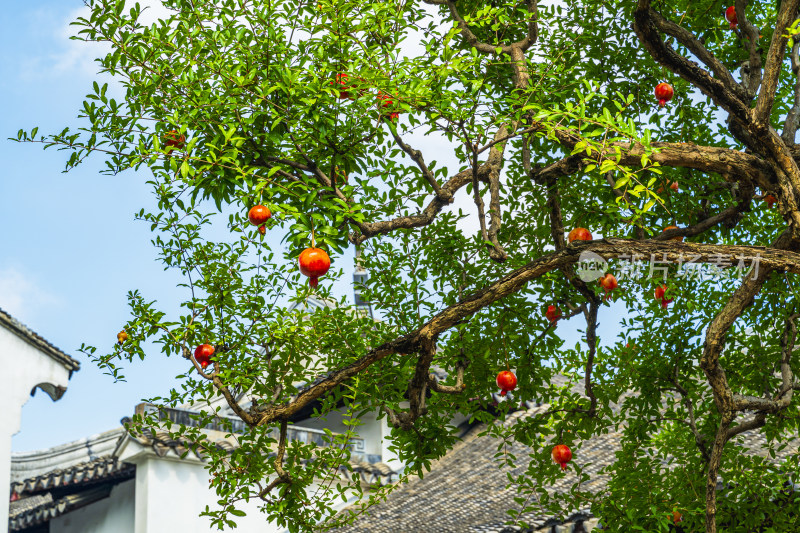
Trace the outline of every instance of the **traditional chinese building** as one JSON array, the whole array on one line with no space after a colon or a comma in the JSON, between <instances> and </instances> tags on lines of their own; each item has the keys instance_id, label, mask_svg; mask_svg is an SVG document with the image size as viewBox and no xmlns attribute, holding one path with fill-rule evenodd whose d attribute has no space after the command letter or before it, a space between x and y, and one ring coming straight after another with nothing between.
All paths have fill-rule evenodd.
<instances>
[{"instance_id":1,"label":"traditional chinese building","mask_svg":"<svg viewBox=\"0 0 800 533\"><path fill-rule=\"evenodd\" d=\"M4 311L0 309L0 364L4 370L3 384L0 388L0 399L4 408L0 411L0 482L6 484L10 482L10 467L11 439L20 429L22 407L37 390L42 390L55 401L61 398L65 392L72 373L80 368L79 362L67 355ZM7 522L9 510L8 499L0 507L0 519Z\"/></svg>"},{"instance_id":2,"label":"traditional chinese building","mask_svg":"<svg viewBox=\"0 0 800 533\"><path fill-rule=\"evenodd\" d=\"M10 475L12 501L10 505L9 532L30 533L158 533L175 530L189 532L211 530L210 519L200 515L207 505L217 501L203 457L189 450L185 443L171 439L167 432L157 431L147 435L134 435L126 429L131 419L123 417L120 426L103 433L44 450L13 454ZM361 418L357 437L349 439L351 458L349 469L340 470L341 483L351 482L351 472L358 473L364 488L396 482L403 466L388 448L390 430L385 420L369 414ZM346 431L344 411L330 413L324 420L312 418L310 410L292 419L288 431L288 439L324 445L326 432L341 433ZM236 446L235 434L247 430L221 398L204 410L220 408L218 423L204 425L203 430L214 445L229 450ZM250 504L242 506L248 516L236 518L237 531L265 533L279 532L284 530L268 522L252 500ZM190 406L178 409L141 404L131 410L138 414L156 410L161 419L196 427L196 411ZM312 313L335 304L326 300L310 299L292 309L301 313ZM357 290L355 312L371 314L369 307ZM367 273L357 266L354 281L361 281ZM223 424L234 429L232 437L222 430ZM354 502L342 502L342 507Z\"/></svg>"}]
</instances>

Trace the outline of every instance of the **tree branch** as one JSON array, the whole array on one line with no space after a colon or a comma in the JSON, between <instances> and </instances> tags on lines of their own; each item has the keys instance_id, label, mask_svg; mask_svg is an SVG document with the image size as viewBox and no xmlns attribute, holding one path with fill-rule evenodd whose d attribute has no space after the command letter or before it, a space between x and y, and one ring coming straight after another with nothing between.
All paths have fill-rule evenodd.
<instances>
[{"instance_id":1,"label":"tree branch","mask_svg":"<svg viewBox=\"0 0 800 533\"><path fill-rule=\"evenodd\" d=\"M433 174L427 166L420 151L414 149L402 140L394 127L390 127L391 134L394 138L397 145L415 162L422 173L423 177L426 179L433 189L437 199L444 203L452 203L453 199L453 193L445 190L441 187Z\"/></svg>"},{"instance_id":2,"label":"tree branch","mask_svg":"<svg viewBox=\"0 0 800 533\"><path fill-rule=\"evenodd\" d=\"M742 101L748 101L749 99L746 92L735 80L727 67L705 48L706 47L688 31L677 24L663 17L657 12L651 10L651 16L657 30L673 37L709 68L714 74L714 79L719 80L726 90L732 93L737 98Z\"/></svg>"},{"instance_id":3,"label":"tree branch","mask_svg":"<svg viewBox=\"0 0 800 533\"><path fill-rule=\"evenodd\" d=\"M764 75L759 94L753 114L755 122L769 125L770 117L782 67L787 39L787 29L796 18L800 0L784 0L780 3L780 7L777 17L775 28L767 55L764 70Z\"/></svg>"},{"instance_id":4,"label":"tree branch","mask_svg":"<svg viewBox=\"0 0 800 533\"><path fill-rule=\"evenodd\" d=\"M266 501L266 496L277 486L281 484L287 484L291 483L291 479L288 473L283 467L283 462L286 446L288 424L286 418L280 422L280 432L278 448L275 459L273 463L277 476L273 481L258 493L259 498Z\"/></svg>"},{"instance_id":5,"label":"tree branch","mask_svg":"<svg viewBox=\"0 0 800 533\"><path fill-rule=\"evenodd\" d=\"M792 74L795 78L794 89L794 97L793 104L787 114L784 124L782 135L783 141L789 146L794 146L798 124L798 117L800 117L800 39L793 44L790 56L791 60Z\"/></svg>"},{"instance_id":6,"label":"tree branch","mask_svg":"<svg viewBox=\"0 0 800 533\"><path fill-rule=\"evenodd\" d=\"M394 353L407 354L420 351L423 342L432 342L438 335L491 304L518 291L527 283L551 271L573 265L579 260L581 253L590 251L607 258L642 256L657 258L661 262L673 262L686 261L687 257L698 263L719 263L720 257L757 259L760 280L771 270L778 269L800 274L800 253L776 248L752 246L733 246L666 241L613 239L574 243L560 250L546 254L515 270L500 279L441 311L421 327L375 348L353 363L333 372L325 379L300 393L290 404L267 407L255 425L264 425L283 418L288 418L315 400L375 363ZM427 382L427 368L419 380ZM751 287L752 281L746 281L743 288ZM422 367L418 361L418 372L425 364L423 360ZM741 287L734 297L743 290Z\"/></svg>"},{"instance_id":7,"label":"tree branch","mask_svg":"<svg viewBox=\"0 0 800 533\"><path fill-rule=\"evenodd\" d=\"M748 49L749 53L749 58L747 62L741 66L742 80L742 84L747 94L747 101L750 101L756 95L762 80L762 74L761 47L759 43L760 33L759 29L753 26L747 17L747 7L750 0L735 0L735 7L739 27L741 32L749 41Z\"/></svg>"},{"instance_id":8,"label":"tree branch","mask_svg":"<svg viewBox=\"0 0 800 533\"><path fill-rule=\"evenodd\" d=\"M750 117L750 109L745 100L739 98L744 90L737 84L733 87L719 79L714 78L704 69L692 61L680 55L663 41L659 33L656 21L660 17L650 6L650 0L638 0L637 6L634 10L634 29L641 42L655 60L691 83L729 113L746 123Z\"/></svg>"}]
</instances>

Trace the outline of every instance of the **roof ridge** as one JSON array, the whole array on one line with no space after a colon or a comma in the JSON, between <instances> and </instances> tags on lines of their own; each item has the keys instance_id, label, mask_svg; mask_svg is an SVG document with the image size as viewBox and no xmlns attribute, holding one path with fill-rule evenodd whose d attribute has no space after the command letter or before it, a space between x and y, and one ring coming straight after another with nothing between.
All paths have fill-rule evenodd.
<instances>
[{"instance_id":1,"label":"roof ridge","mask_svg":"<svg viewBox=\"0 0 800 533\"><path fill-rule=\"evenodd\" d=\"M0 324L26 342L46 354L66 367L71 373L80 369L80 362L68 355L5 311L0 307Z\"/></svg>"}]
</instances>

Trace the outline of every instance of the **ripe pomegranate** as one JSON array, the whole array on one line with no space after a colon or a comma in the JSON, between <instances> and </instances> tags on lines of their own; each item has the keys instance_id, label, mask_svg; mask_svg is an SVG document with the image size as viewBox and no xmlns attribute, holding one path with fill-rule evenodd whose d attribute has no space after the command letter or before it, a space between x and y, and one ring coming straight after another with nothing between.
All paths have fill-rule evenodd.
<instances>
[{"instance_id":1,"label":"ripe pomegranate","mask_svg":"<svg viewBox=\"0 0 800 533\"><path fill-rule=\"evenodd\" d=\"M769 209L773 208L774 205L777 201L776 197L770 194L766 196L762 199L767 203Z\"/></svg>"},{"instance_id":2,"label":"ripe pomegranate","mask_svg":"<svg viewBox=\"0 0 800 533\"><path fill-rule=\"evenodd\" d=\"M118 344L122 345L122 344L128 340L128 335L126 331L122 330L117 334Z\"/></svg>"},{"instance_id":3,"label":"ripe pomegranate","mask_svg":"<svg viewBox=\"0 0 800 533\"><path fill-rule=\"evenodd\" d=\"M559 308L553 305L549 305L547 309L545 314L547 319L552 323L556 322L563 316Z\"/></svg>"},{"instance_id":4,"label":"ripe pomegranate","mask_svg":"<svg viewBox=\"0 0 800 533\"><path fill-rule=\"evenodd\" d=\"M667 287L665 286L660 286L655 289L654 293L655 299L660 300L664 298Z\"/></svg>"},{"instance_id":5,"label":"ripe pomegranate","mask_svg":"<svg viewBox=\"0 0 800 533\"><path fill-rule=\"evenodd\" d=\"M562 470L566 470L567 463L569 463L572 459L572 453L569 447L563 444L560 444L555 446L552 450L552 456L555 463L560 464Z\"/></svg>"},{"instance_id":6,"label":"ripe pomegranate","mask_svg":"<svg viewBox=\"0 0 800 533\"><path fill-rule=\"evenodd\" d=\"M735 30L738 24L738 20L735 8L735 6L729 6L725 12L725 18L729 23L730 29Z\"/></svg>"},{"instance_id":7,"label":"ripe pomegranate","mask_svg":"<svg viewBox=\"0 0 800 533\"><path fill-rule=\"evenodd\" d=\"M679 186L678 182L667 182L668 186L668 190L669 189L676 192L679 190ZM656 190L657 194L662 194L664 191L664 187L660 187Z\"/></svg>"},{"instance_id":8,"label":"ripe pomegranate","mask_svg":"<svg viewBox=\"0 0 800 533\"><path fill-rule=\"evenodd\" d=\"M381 116L387 118L393 122L399 118L399 112L389 110L394 107L394 102L393 98L389 95L380 91L378 95L378 104L381 109Z\"/></svg>"},{"instance_id":9,"label":"ripe pomegranate","mask_svg":"<svg viewBox=\"0 0 800 533\"><path fill-rule=\"evenodd\" d=\"M664 228L663 232L674 229L680 229L679 227L672 225L671 225ZM682 236L678 236L676 237L672 237L670 240L682 242L685 238Z\"/></svg>"},{"instance_id":10,"label":"ripe pomegranate","mask_svg":"<svg viewBox=\"0 0 800 533\"><path fill-rule=\"evenodd\" d=\"M345 73L340 73L336 75L335 82L332 82L333 84L338 85L339 95L339 99L352 99L349 91L352 87L348 84L348 80L349 76Z\"/></svg>"},{"instance_id":11,"label":"ripe pomegranate","mask_svg":"<svg viewBox=\"0 0 800 533\"><path fill-rule=\"evenodd\" d=\"M658 84L655 88L655 97L658 99L660 107L663 107L669 101L673 98L674 94L673 89L671 85L664 82Z\"/></svg>"},{"instance_id":12,"label":"ripe pomegranate","mask_svg":"<svg viewBox=\"0 0 800 533\"><path fill-rule=\"evenodd\" d=\"M568 242L571 243L576 240L587 241L592 241L592 235L586 228L578 227L569 232L568 237Z\"/></svg>"},{"instance_id":13,"label":"ripe pomegranate","mask_svg":"<svg viewBox=\"0 0 800 533\"><path fill-rule=\"evenodd\" d=\"M328 255L324 250L317 248L306 248L300 255L298 260L301 273L309 277L309 285L315 288L318 284L318 278L326 274L330 267L331 261Z\"/></svg>"},{"instance_id":14,"label":"ripe pomegranate","mask_svg":"<svg viewBox=\"0 0 800 533\"><path fill-rule=\"evenodd\" d=\"M180 149L184 147L186 138L185 135L181 134L176 130L172 129L164 135L164 146L171 148L167 151L170 152L175 148Z\"/></svg>"},{"instance_id":15,"label":"ripe pomegranate","mask_svg":"<svg viewBox=\"0 0 800 533\"><path fill-rule=\"evenodd\" d=\"M667 308L669 304L675 300L673 299L668 299L664 296L667 290L667 286L663 285L656 288L654 292L654 296L656 300L660 300L662 308Z\"/></svg>"},{"instance_id":16,"label":"ripe pomegranate","mask_svg":"<svg viewBox=\"0 0 800 533\"><path fill-rule=\"evenodd\" d=\"M249 210L248 214L248 218L251 224L259 226L265 223L272 216L271 212L268 208L264 206L259 204L254 206Z\"/></svg>"},{"instance_id":17,"label":"ripe pomegranate","mask_svg":"<svg viewBox=\"0 0 800 533\"><path fill-rule=\"evenodd\" d=\"M204 369L210 364L211 358L215 351L215 349L212 345L208 344L200 344L195 350L194 355L195 359L200 366Z\"/></svg>"},{"instance_id":18,"label":"ripe pomegranate","mask_svg":"<svg viewBox=\"0 0 800 533\"><path fill-rule=\"evenodd\" d=\"M604 277L600 278L599 283L607 293L617 288L618 283L615 277L610 273L606 273Z\"/></svg>"},{"instance_id":19,"label":"ripe pomegranate","mask_svg":"<svg viewBox=\"0 0 800 533\"><path fill-rule=\"evenodd\" d=\"M514 373L510 371L506 370L507 371L502 371L497 375L496 382L498 386L501 390L501 396L506 396L507 392L511 391L515 389L517 384L517 379Z\"/></svg>"},{"instance_id":20,"label":"ripe pomegranate","mask_svg":"<svg viewBox=\"0 0 800 533\"><path fill-rule=\"evenodd\" d=\"M677 510L672 512L671 518L674 524L677 524L683 521L682 514L678 511Z\"/></svg>"}]
</instances>

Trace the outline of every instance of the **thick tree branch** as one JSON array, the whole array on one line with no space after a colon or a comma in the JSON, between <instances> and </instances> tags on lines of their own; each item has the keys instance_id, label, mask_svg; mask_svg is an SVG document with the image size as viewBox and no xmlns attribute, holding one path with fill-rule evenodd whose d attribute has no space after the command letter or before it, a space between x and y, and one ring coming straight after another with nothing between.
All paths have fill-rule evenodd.
<instances>
[{"instance_id":1,"label":"thick tree branch","mask_svg":"<svg viewBox=\"0 0 800 533\"><path fill-rule=\"evenodd\" d=\"M735 5L740 32L748 39L748 47L749 57L747 62L741 66L742 84L747 94L747 101L755 97L762 81L762 74L761 47L759 43L760 31L750 23L747 13L748 0L736 0Z\"/></svg>"},{"instance_id":2,"label":"thick tree branch","mask_svg":"<svg viewBox=\"0 0 800 533\"><path fill-rule=\"evenodd\" d=\"M787 40L787 29L795 19L800 5L800 0L783 0L780 4L774 31L766 59L763 79L753 115L756 122L762 124L769 124L771 113L780 76Z\"/></svg>"},{"instance_id":3,"label":"thick tree branch","mask_svg":"<svg viewBox=\"0 0 800 533\"><path fill-rule=\"evenodd\" d=\"M729 428L726 435L726 441L742 433L765 426L766 420L766 414L760 413L752 418L742 422L735 426Z\"/></svg>"},{"instance_id":4,"label":"thick tree branch","mask_svg":"<svg viewBox=\"0 0 800 533\"><path fill-rule=\"evenodd\" d=\"M762 188L767 188L775 183L777 179L769 163L755 155L726 148L696 145L691 143L669 143L655 142L650 145L656 150L649 154L650 160L664 167L696 169L700 171L719 174L727 181L735 182L746 177ZM530 177L538 182L550 175L558 177L579 172L589 162L598 164L607 159L616 159L616 148L621 149L620 166L641 167L641 157L648 152L641 143L608 143L606 150L601 153L593 152L591 157L581 154L571 155L540 169L533 169ZM579 139L568 137L566 133L561 135L566 147L571 149Z\"/></svg>"},{"instance_id":5,"label":"thick tree branch","mask_svg":"<svg viewBox=\"0 0 800 533\"><path fill-rule=\"evenodd\" d=\"M526 0L526 7L529 13L528 30L527 35L522 40L512 44L512 47L525 51L537 41L538 37L538 0Z\"/></svg>"},{"instance_id":6,"label":"thick tree branch","mask_svg":"<svg viewBox=\"0 0 800 533\"><path fill-rule=\"evenodd\" d=\"M772 189L777 179L769 163L756 155L725 148L697 145L690 143L667 143L657 142L650 145L656 150L649 155L650 159L664 167L687 168L720 174L726 180L735 182L745 176L764 189ZM589 160L598 164L606 158L616 158L616 148L622 149L619 164L632 167L641 166L641 156L648 152L641 143L618 142L608 144L605 151L601 153L593 152L591 159L584 155L572 155L542 168L533 168L529 176L538 183L547 183L548 176L559 177L579 172ZM431 223L444 206L449 204L436 195L421 213L384 221L359 224L359 234L350 234L350 241L358 245L373 236L389 233L395 230L422 227ZM503 158L503 142L514 136L506 130L501 130L494 136L494 140L478 152L490 147L489 158L478 168L477 177L480 182L490 183L492 169L501 167ZM466 169L450 178L441 188L444 198L451 197L460 189L470 183L473 173L472 169ZM562 146L571 150L581 138L575 131L560 127L554 133ZM528 128L524 131L529 133L543 129L541 125ZM299 168L311 172L304 164L292 163ZM796 155L800 159L800 149L795 149Z\"/></svg>"},{"instance_id":7,"label":"thick tree branch","mask_svg":"<svg viewBox=\"0 0 800 533\"><path fill-rule=\"evenodd\" d=\"M746 92L735 80L727 67L705 48L706 47L688 31L677 24L665 18L655 11L651 11L652 20L657 30L673 37L711 70L714 74L714 79L719 80L725 88L728 91L741 101L748 101L749 99Z\"/></svg>"},{"instance_id":8,"label":"thick tree branch","mask_svg":"<svg viewBox=\"0 0 800 533\"><path fill-rule=\"evenodd\" d=\"M720 413L733 413L737 410L734 400L734 395L728 383L725 372L719 363L719 359L725 344L725 339L731 326L744 310L752 304L754 298L768 278L773 269L766 265L759 269L757 276L746 280L730 297L724 306L713 319L706 330L703 354L699 363L705 374L712 390L717 408Z\"/></svg>"},{"instance_id":9,"label":"thick tree branch","mask_svg":"<svg viewBox=\"0 0 800 533\"><path fill-rule=\"evenodd\" d=\"M642 43L654 59L691 83L729 113L742 121L747 122L750 117L750 110L745 100L741 100L742 89L737 83L734 89L722 81L711 76L709 72L702 68L694 62L680 55L663 41L660 35L656 22L659 16L650 6L650 0L639 0L637 6L634 10L634 30Z\"/></svg>"},{"instance_id":10,"label":"thick tree branch","mask_svg":"<svg viewBox=\"0 0 800 533\"><path fill-rule=\"evenodd\" d=\"M706 483L706 533L717 533L716 516L717 509L716 500L716 496L717 480L723 452L728 436L728 432L734 416L731 412L724 412L715 437L708 465Z\"/></svg>"},{"instance_id":11,"label":"thick tree branch","mask_svg":"<svg viewBox=\"0 0 800 533\"><path fill-rule=\"evenodd\" d=\"M586 396L590 399L590 405L587 411L588 416L593 417L596 413L597 401L592 384L592 373L597 344L597 338L596 334L598 315L598 311L600 303L596 298L590 303L586 318L587 325L586 336L586 340L588 348L588 353L585 367L584 388Z\"/></svg>"},{"instance_id":12,"label":"thick tree branch","mask_svg":"<svg viewBox=\"0 0 800 533\"><path fill-rule=\"evenodd\" d=\"M800 117L800 39L793 44L790 56L791 60L792 75L794 76L795 80L793 92L793 104L787 114L784 124L782 135L783 141L789 146L794 146L798 124L798 117Z\"/></svg>"},{"instance_id":13,"label":"thick tree branch","mask_svg":"<svg viewBox=\"0 0 800 533\"><path fill-rule=\"evenodd\" d=\"M409 422L413 422L418 417L425 414L426 410L425 405L425 397L428 384L430 367L436 353L436 344L435 339L436 335L427 336L421 337L420 342L419 355L414 374L409 383L407 391L410 405L408 414L409 416Z\"/></svg>"},{"instance_id":14,"label":"thick tree branch","mask_svg":"<svg viewBox=\"0 0 800 533\"><path fill-rule=\"evenodd\" d=\"M749 246L735 246L646 240L605 239L596 241L574 243L561 250L549 253L508 274L499 280L441 311L420 328L375 348L356 361L341 369L332 372L330 376L302 392L291 403L266 408L255 425L264 425L283 418L288 418L315 400L383 358L396 353L403 354L418 352L424 342L431 342L439 335L482 309L519 290L527 283L551 271L574 265L579 259L581 253L591 251L607 258L639 256L656 258L661 262L685 262L689 258L698 263L719 263L721 257L729 257L734 265L739 258L758 258L759 280L764 277L768 271L778 269L793 273L800 273L800 253L776 248ZM740 299L746 297L740 292L753 284L748 280L733 297ZM422 378L427 383L427 369Z\"/></svg>"},{"instance_id":15,"label":"thick tree branch","mask_svg":"<svg viewBox=\"0 0 800 533\"><path fill-rule=\"evenodd\" d=\"M498 47L504 52L508 53L510 47L507 45L494 45L480 41L476 35L472 31L469 26L457 9L455 0L446 0L445 3L450 11L451 16L458 26L464 40L471 46L480 52L486 54L495 55Z\"/></svg>"}]
</instances>

